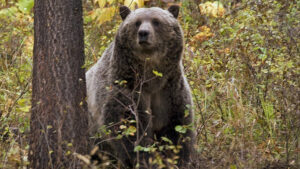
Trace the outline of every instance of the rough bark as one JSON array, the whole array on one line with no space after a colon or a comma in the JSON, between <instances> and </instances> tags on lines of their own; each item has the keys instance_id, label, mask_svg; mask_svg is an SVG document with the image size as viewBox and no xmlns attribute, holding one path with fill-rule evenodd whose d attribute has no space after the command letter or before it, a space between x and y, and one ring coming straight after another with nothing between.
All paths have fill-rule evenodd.
<instances>
[{"instance_id":1,"label":"rough bark","mask_svg":"<svg viewBox=\"0 0 300 169\"><path fill-rule=\"evenodd\" d=\"M79 160L77 160L73 154L74 152L84 154L87 152L87 135L88 121L87 116L85 75L85 71L82 67L84 63L83 21L82 18L82 4L81 0L35 0L34 15L34 47L33 70L32 95L32 112L30 125L31 129L30 138L30 149L29 154L30 168L42 169L49 168L80 168Z\"/></svg>"}]
</instances>

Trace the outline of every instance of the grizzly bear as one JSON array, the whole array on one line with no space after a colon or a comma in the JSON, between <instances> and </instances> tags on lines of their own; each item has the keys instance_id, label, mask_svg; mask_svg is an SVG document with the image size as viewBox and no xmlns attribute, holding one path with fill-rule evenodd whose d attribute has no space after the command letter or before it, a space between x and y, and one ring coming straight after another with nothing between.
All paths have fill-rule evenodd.
<instances>
[{"instance_id":1,"label":"grizzly bear","mask_svg":"<svg viewBox=\"0 0 300 169\"><path fill-rule=\"evenodd\" d=\"M114 40L105 51L98 62L86 73L87 87L87 97L88 107L90 114L90 132L93 136L97 133L106 133L96 143L100 148L101 152L116 159L122 168L132 168L138 164L140 167L149 168L149 158L154 158L149 152L141 151L134 151L137 146L148 147L152 145L156 141L160 141L164 138L168 138L174 145L180 145L178 165L182 168L189 163L190 158L194 141L194 132L189 128L182 131L175 130L176 126L180 128L191 126L193 122L192 99L189 85L184 75L182 60L184 45L183 33L181 28L177 19L179 12L179 6L173 5L166 10L157 7L147 8L142 8L131 11L127 6L121 6L119 10L122 21ZM166 157L170 157L170 151L167 153L161 152ZM102 130L105 126L105 132Z\"/></svg>"}]
</instances>

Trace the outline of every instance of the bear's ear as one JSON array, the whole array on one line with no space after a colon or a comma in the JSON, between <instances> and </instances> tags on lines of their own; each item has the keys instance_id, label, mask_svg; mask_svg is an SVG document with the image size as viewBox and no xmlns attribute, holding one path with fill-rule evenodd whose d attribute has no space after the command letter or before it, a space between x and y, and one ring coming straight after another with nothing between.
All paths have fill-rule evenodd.
<instances>
[{"instance_id":1,"label":"bear's ear","mask_svg":"<svg viewBox=\"0 0 300 169\"><path fill-rule=\"evenodd\" d=\"M120 6L119 11L121 17L123 21L125 20L127 16L131 13L131 10L126 6Z\"/></svg>"},{"instance_id":2,"label":"bear's ear","mask_svg":"<svg viewBox=\"0 0 300 169\"><path fill-rule=\"evenodd\" d=\"M176 19L178 17L179 11L179 6L177 5L171 5L168 9L168 10Z\"/></svg>"}]
</instances>

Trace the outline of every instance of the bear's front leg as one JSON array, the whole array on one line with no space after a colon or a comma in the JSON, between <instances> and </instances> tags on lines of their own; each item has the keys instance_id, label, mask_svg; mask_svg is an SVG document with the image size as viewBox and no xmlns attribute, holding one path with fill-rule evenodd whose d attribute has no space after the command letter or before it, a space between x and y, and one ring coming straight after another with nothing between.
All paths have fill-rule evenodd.
<instances>
[{"instance_id":1,"label":"bear's front leg","mask_svg":"<svg viewBox=\"0 0 300 169\"><path fill-rule=\"evenodd\" d=\"M108 99L104 105L101 113L103 114L104 124L106 127L106 135L104 140L107 140L107 143L103 145L107 145L110 147L106 151L108 150L110 152L105 152L113 155L112 159L117 161L121 168L133 168L134 164L135 155L134 151L134 145L135 139L132 137L130 132L135 132L129 130L133 130L129 123L131 120L135 120L133 114L131 114L130 109L131 101L127 98L121 94L117 94L113 97ZM103 150L105 151L105 146Z\"/></svg>"},{"instance_id":2,"label":"bear's front leg","mask_svg":"<svg viewBox=\"0 0 300 169\"><path fill-rule=\"evenodd\" d=\"M173 142L182 146L179 155L180 156L178 165L183 168L188 167L190 161L193 153L193 148L195 136L193 129L192 130L193 124L193 117L194 115L192 109L193 101L192 103L192 98L189 87L184 76L177 83L173 83L168 90L169 90L171 105L172 105L171 110L171 116L169 126L165 127L173 131L165 131L165 133ZM175 127L180 128L184 130L176 131ZM182 126L178 127L177 126Z\"/></svg>"},{"instance_id":3,"label":"bear's front leg","mask_svg":"<svg viewBox=\"0 0 300 169\"><path fill-rule=\"evenodd\" d=\"M137 132L135 136L136 138L135 142L135 146L148 147L152 145L153 143L153 131L152 116L150 106L150 95L139 91L135 91L134 108L130 111L134 112L135 116ZM141 151L137 151L135 152L137 157L136 159L139 167L140 168L150 168L149 163L148 165L150 154L147 152Z\"/></svg>"}]
</instances>

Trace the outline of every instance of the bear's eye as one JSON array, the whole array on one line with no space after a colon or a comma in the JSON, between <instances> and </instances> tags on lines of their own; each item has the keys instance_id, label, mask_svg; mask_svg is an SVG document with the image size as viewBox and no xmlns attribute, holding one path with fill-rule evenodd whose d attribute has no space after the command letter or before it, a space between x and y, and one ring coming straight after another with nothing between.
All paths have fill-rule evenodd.
<instances>
[{"instance_id":1,"label":"bear's eye","mask_svg":"<svg viewBox=\"0 0 300 169\"><path fill-rule=\"evenodd\" d=\"M160 24L160 23L157 19L153 19L155 20L152 20L152 24L155 26L159 26Z\"/></svg>"},{"instance_id":2,"label":"bear's eye","mask_svg":"<svg viewBox=\"0 0 300 169\"><path fill-rule=\"evenodd\" d=\"M135 27L139 27L141 25L141 21L136 21L135 25L137 26Z\"/></svg>"}]
</instances>

